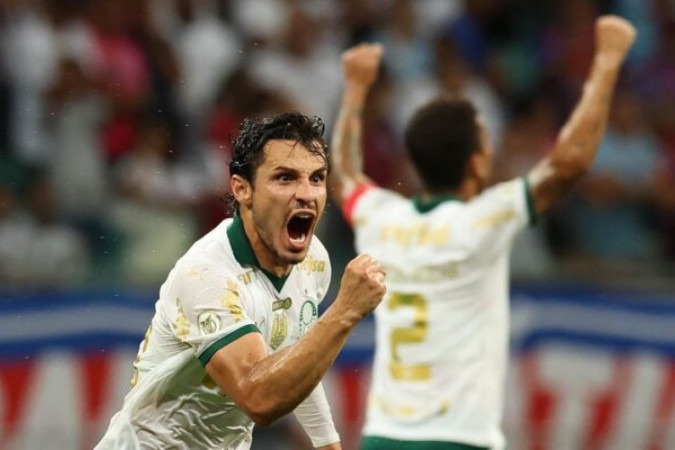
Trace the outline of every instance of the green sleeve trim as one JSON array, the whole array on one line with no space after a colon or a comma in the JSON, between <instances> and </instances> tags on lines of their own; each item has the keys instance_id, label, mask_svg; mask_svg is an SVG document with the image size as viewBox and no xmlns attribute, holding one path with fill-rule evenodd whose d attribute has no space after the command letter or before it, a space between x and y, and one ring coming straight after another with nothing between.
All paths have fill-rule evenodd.
<instances>
[{"instance_id":1,"label":"green sleeve trim","mask_svg":"<svg viewBox=\"0 0 675 450\"><path fill-rule=\"evenodd\" d=\"M247 334L254 332L260 333L260 331L256 325L252 324L248 324L219 339L210 345L199 357L201 363L204 368L217 351L234 341Z\"/></svg>"},{"instance_id":2,"label":"green sleeve trim","mask_svg":"<svg viewBox=\"0 0 675 450\"><path fill-rule=\"evenodd\" d=\"M538 215L537 215L534 203L534 198L532 192L531 185L528 177L523 177L524 182L523 185L525 190L525 194L528 214L529 218L528 225L535 225L538 221Z\"/></svg>"}]
</instances>

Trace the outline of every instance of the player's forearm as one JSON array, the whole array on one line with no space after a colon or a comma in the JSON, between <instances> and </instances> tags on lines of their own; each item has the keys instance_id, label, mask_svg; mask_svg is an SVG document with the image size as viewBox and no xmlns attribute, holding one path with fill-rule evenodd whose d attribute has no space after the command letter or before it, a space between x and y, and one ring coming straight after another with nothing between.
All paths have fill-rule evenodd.
<instances>
[{"instance_id":1,"label":"player's forearm","mask_svg":"<svg viewBox=\"0 0 675 450\"><path fill-rule=\"evenodd\" d=\"M602 55L597 55L594 60L590 75L584 86L582 95L573 112L571 117L561 132L556 146L551 156L563 169L568 171L571 177L579 176L589 169L593 162L599 147L600 142L605 132L616 83L621 67L620 62L604 58Z\"/></svg>"},{"instance_id":2,"label":"player's forearm","mask_svg":"<svg viewBox=\"0 0 675 450\"><path fill-rule=\"evenodd\" d=\"M350 190L356 182L363 169L362 138L362 131L363 109L368 92L367 88L357 84L347 82L343 95L341 107L331 141L332 148L333 166L332 178L333 184L338 190L337 196L340 201L344 193Z\"/></svg>"},{"instance_id":3,"label":"player's forearm","mask_svg":"<svg viewBox=\"0 0 675 450\"><path fill-rule=\"evenodd\" d=\"M360 318L342 313L333 305L296 344L267 357L256 364L245 381L249 385L244 388L249 394L249 414L256 423L263 425L269 424L292 411L313 391L335 359L344 345L349 334Z\"/></svg>"},{"instance_id":4,"label":"player's forearm","mask_svg":"<svg viewBox=\"0 0 675 450\"><path fill-rule=\"evenodd\" d=\"M605 132L613 95L620 68L620 63L607 61L597 56L584 87L582 95L567 123L560 133L554 150L532 170L528 177L533 188L533 192L536 214L541 214L549 210L552 205L567 193L590 168L598 151L601 140Z\"/></svg>"},{"instance_id":5,"label":"player's forearm","mask_svg":"<svg viewBox=\"0 0 675 450\"><path fill-rule=\"evenodd\" d=\"M606 128L613 95L621 67L636 37L636 31L630 22L617 16L608 15L599 17L596 21L595 34L596 51L590 74L584 86L583 93L570 118L560 134L553 152L538 164L528 176L537 213L545 212L552 204L569 191L581 176L588 171L598 151L599 145Z\"/></svg>"},{"instance_id":6,"label":"player's forearm","mask_svg":"<svg viewBox=\"0 0 675 450\"><path fill-rule=\"evenodd\" d=\"M296 418L303 428L315 448L325 450L339 448L335 446L340 442L340 437L334 425L328 401L321 382L312 393L300 404L295 408L294 413Z\"/></svg>"}]
</instances>

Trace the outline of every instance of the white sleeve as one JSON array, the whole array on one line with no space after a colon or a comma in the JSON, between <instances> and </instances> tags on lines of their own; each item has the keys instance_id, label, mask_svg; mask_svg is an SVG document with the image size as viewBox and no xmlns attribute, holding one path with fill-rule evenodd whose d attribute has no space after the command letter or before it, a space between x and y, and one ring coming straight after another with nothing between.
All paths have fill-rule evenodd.
<instances>
[{"instance_id":1,"label":"white sleeve","mask_svg":"<svg viewBox=\"0 0 675 450\"><path fill-rule=\"evenodd\" d=\"M469 203L468 207L470 212L468 221L464 225L463 236L471 236L474 255L491 261L496 255L509 250L515 237L527 224L535 221L529 185L526 178L519 178L511 181L499 184L487 190Z\"/></svg>"},{"instance_id":2,"label":"white sleeve","mask_svg":"<svg viewBox=\"0 0 675 450\"><path fill-rule=\"evenodd\" d=\"M244 306L243 293L235 277L209 263L191 260L182 260L175 268L176 273L167 294L171 303L172 314L174 318L172 326L175 335L183 342L189 344L204 366L216 351L245 334L259 331Z\"/></svg>"},{"instance_id":3,"label":"white sleeve","mask_svg":"<svg viewBox=\"0 0 675 450\"><path fill-rule=\"evenodd\" d=\"M354 230L357 231L369 222L369 219L379 214L381 208L386 205L393 199L400 199L401 196L391 191L371 185L362 185L360 189L355 190L343 207L343 213Z\"/></svg>"},{"instance_id":4,"label":"white sleeve","mask_svg":"<svg viewBox=\"0 0 675 450\"><path fill-rule=\"evenodd\" d=\"M312 393L299 405L295 409L294 413L296 417L309 437L314 447L316 448L339 442L340 440L339 434L335 428L327 399L322 385L320 382Z\"/></svg>"},{"instance_id":5,"label":"white sleeve","mask_svg":"<svg viewBox=\"0 0 675 450\"><path fill-rule=\"evenodd\" d=\"M319 259L325 261L324 269L321 273L320 281L318 281L321 294L321 297L317 301L319 304L324 301L329 290L332 276L332 268L329 255L322 243L319 254Z\"/></svg>"}]
</instances>

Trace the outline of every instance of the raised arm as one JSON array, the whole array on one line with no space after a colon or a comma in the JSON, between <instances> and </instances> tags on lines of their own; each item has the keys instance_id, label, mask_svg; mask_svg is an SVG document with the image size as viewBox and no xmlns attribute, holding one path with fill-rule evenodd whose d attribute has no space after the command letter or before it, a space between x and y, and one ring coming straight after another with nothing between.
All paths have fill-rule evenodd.
<instances>
[{"instance_id":1,"label":"raised arm","mask_svg":"<svg viewBox=\"0 0 675 450\"><path fill-rule=\"evenodd\" d=\"M269 356L267 347L259 333L250 333L240 337L216 352L206 365L206 371L212 380L258 425L268 425L292 411L312 393L344 345L351 331L361 319L371 312L379 303L385 291L384 282L384 272L379 264L368 255L360 255L350 262L346 267L336 299L321 317L297 343ZM339 446L330 446L326 448L339 448Z\"/></svg>"},{"instance_id":2,"label":"raised arm","mask_svg":"<svg viewBox=\"0 0 675 450\"><path fill-rule=\"evenodd\" d=\"M331 144L332 171L330 178L330 193L335 202L340 205L356 186L368 179L363 173L362 124L364 105L370 89L376 79L383 50L382 46L378 44L362 44L351 48L343 53L342 62L344 81L344 89L340 112L332 135Z\"/></svg>"},{"instance_id":3,"label":"raised arm","mask_svg":"<svg viewBox=\"0 0 675 450\"><path fill-rule=\"evenodd\" d=\"M596 20L596 49L591 69L583 88L583 92L570 117L560 132L554 150L534 168L528 176L537 214L544 213L573 187L577 180L589 170L594 160L605 131L616 83L623 62L636 36L636 30L627 20L614 16L602 16Z\"/></svg>"}]
</instances>

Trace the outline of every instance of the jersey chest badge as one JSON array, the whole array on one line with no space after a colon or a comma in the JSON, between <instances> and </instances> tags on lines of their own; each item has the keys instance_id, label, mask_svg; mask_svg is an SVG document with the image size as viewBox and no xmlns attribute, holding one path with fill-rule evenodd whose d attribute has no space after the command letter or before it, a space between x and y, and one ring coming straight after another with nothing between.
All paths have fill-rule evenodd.
<instances>
[{"instance_id":1,"label":"jersey chest badge","mask_svg":"<svg viewBox=\"0 0 675 450\"><path fill-rule=\"evenodd\" d=\"M300 310L299 323L299 331L301 336L305 335L313 323L317 320L318 316L316 301L308 297L304 302Z\"/></svg>"}]
</instances>

